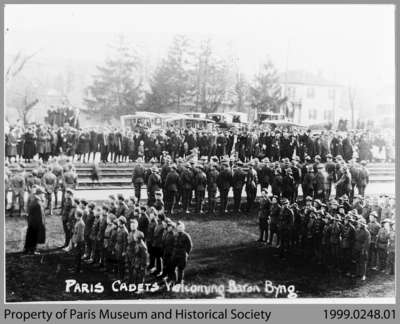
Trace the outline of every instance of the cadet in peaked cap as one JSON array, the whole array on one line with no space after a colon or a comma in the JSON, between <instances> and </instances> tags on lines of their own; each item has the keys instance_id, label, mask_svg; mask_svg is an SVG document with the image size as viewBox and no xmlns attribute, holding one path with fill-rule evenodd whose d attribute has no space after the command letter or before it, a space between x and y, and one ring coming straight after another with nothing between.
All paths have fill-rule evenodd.
<instances>
[{"instance_id":1,"label":"cadet in peaked cap","mask_svg":"<svg viewBox=\"0 0 400 324\"><path fill-rule=\"evenodd\" d=\"M122 194L118 194L117 196L118 200L124 200L124 196Z\"/></svg>"}]
</instances>

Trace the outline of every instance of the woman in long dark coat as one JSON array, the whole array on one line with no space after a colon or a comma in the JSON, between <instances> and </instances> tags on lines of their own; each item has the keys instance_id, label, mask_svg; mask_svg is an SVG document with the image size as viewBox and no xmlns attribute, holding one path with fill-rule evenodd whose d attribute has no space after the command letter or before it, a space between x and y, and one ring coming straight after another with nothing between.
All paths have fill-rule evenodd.
<instances>
[{"instance_id":1,"label":"woman in long dark coat","mask_svg":"<svg viewBox=\"0 0 400 324\"><path fill-rule=\"evenodd\" d=\"M30 129L24 134L23 139L23 157L25 160L25 162L30 162L30 161L36 154L36 144L35 142L36 138L34 132Z\"/></svg>"},{"instance_id":2,"label":"woman in long dark coat","mask_svg":"<svg viewBox=\"0 0 400 324\"><path fill-rule=\"evenodd\" d=\"M45 217L43 205L44 199L44 190L39 187L34 194L28 206L28 225L24 250L25 253L38 254L36 250L38 244L43 244L45 241Z\"/></svg>"}]
</instances>

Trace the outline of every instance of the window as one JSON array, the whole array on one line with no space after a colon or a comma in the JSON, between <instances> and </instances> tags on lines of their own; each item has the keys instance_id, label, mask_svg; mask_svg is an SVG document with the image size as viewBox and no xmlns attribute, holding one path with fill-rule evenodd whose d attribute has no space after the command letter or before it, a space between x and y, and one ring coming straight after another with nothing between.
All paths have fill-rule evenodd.
<instances>
[{"instance_id":1,"label":"window","mask_svg":"<svg viewBox=\"0 0 400 324\"><path fill-rule=\"evenodd\" d=\"M329 99L334 100L335 98L335 90L334 88L330 88L328 91L328 95Z\"/></svg>"},{"instance_id":2,"label":"window","mask_svg":"<svg viewBox=\"0 0 400 324\"><path fill-rule=\"evenodd\" d=\"M331 110L325 110L324 113L324 120L331 121L333 118L333 111Z\"/></svg>"},{"instance_id":3,"label":"window","mask_svg":"<svg viewBox=\"0 0 400 324\"><path fill-rule=\"evenodd\" d=\"M308 115L309 113L309 119L312 120L316 120L317 118L317 110L315 109L309 109Z\"/></svg>"},{"instance_id":4,"label":"window","mask_svg":"<svg viewBox=\"0 0 400 324\"><path fill-rule=\"evenodd\" d=\"M314 87L308 87L307 90L307 98L314 98L315 96L315 91Z\"/></svg>"},{"instance_id":5,"label":"window","mask_svg":"<svg viewBox=\"0 0 400 324\"><path fill-rule=\"evenodd\" d=\"M296 94L295 87L287 87L286 94L289 99L294 99Z\"/></svg>"}]
</instances>

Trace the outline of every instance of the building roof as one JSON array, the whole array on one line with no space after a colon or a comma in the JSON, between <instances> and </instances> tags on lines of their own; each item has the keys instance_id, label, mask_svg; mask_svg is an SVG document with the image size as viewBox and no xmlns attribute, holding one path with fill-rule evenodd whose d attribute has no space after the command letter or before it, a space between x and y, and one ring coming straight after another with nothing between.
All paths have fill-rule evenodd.
<instances>
[{"instance_id":1,"label":"building roof","mask_svg":"<svg viewBox=\"0 0 400 324\"><path fill-rule=\"evenodd\" d=\"M314 85L325 86L334 86L338 87L342 85L334 81L326 79L325 77L319 74L315 74L307 71L299 70L293 70L285 72L279 74L279 79L281 83L294 84Z\"/></svg>"}]
</instances>

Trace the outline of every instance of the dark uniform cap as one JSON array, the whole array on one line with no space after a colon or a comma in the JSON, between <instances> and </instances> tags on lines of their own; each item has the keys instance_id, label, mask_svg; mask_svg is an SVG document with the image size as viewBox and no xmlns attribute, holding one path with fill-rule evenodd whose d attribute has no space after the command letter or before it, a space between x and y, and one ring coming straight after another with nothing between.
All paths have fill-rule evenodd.
<instances>
[{"instance_id":1,"label":"dark uniform cap","mask_svg":"<svg viewBox=\"0 0 400 324\"><path fill-rule=\"evenodd\" d=\"M109 206L105 204L103 204L102 207L103 210L108 211L109 211Z\"/></svg>"},{"instance_id":2,"label":"dark uniform cap","mask_svg":"<svg viewBox=\"0 0 400 324\"><path fill-rule=\"evenodd\" d=\"M66 193L68 193L72 195L73 195L73 190L69 188L66 190Z\"/></svg>"},{"instance_id":3,"label":"dark uniform cap","mask_svg":"<svg viewBox=\"0 0 400 324\"><path fill-rule=\"evenodd\" d=\"M91 201L88 205L88 206L90 209L94 209L96 205L92 202Z\"/></svg>"},{"instance_id":4,"label":"dark uniform cap","mask_svg":"<svg viewBox=\"0 0 400 324\"><path fill-rule=\"evenodd\" d=\"M118 196L117 194L118 200L124 200L124 196L122 194L118 194Z\"/></svg>"},{"instance_id":5,"label":"dark uniform cap","mask_svg":"<svg viewBox=\"0 0 400 324\"><path fill-rule=\"evenodd\" d=\"M80 203L81 203L86 206L87 204L88 206L88 203L86 199L84 198L83 197L80 201Z\"/></svg>"},{"instance_id":6,"label":"dark uniform cap","mask_svg":"<svg viewBox=\"0 0 400 324\"><path fill-rule=\"evenodd\" d=\"M74 198L73 201L78 204L80 203L80 199L78 198Z\"/></svg>"},{"instance_id":7,"label":"dark uniform cap","mask_svg":"<svg viewBox=\"0 0 400 324\"><path fill-rule=\"evenodd\" d=\"M147 209L146 206L142 206L141 205L140 210L146 212Z\"/></svg>"}]
</instances>

